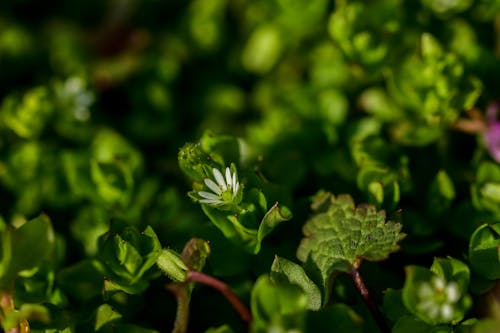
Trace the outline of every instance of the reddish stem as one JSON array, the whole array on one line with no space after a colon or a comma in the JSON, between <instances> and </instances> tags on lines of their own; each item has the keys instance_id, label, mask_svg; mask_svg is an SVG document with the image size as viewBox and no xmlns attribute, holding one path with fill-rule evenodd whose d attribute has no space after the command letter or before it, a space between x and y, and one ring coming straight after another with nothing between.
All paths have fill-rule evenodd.
<instances>
[{"instance_id":1,"label":"reddish stem","mask_svg":"<svg viewBox=\"0 0 500 333\"><path fill-rule=\"evenodd\" d=\"M360 293L364 301L371 313L381 332L386 333L390 333L391 331L384 318L380 311L371 297L367 288L362 278L358 267L355 265L349 273L356 287Z\"/></svg>"},{"instance_id":2,"label":"reddish stem","mask_svg":"<svg viewBox=\"0 0 500 333\"><path fill-rule=\"evenodd\" d=\"M244 321L250 324L252 320L251 314L246 305L242 303L238 297L231 289L228 285L217 279L201 272L195 271L190 270L187 275L187 281L192 281L204 284L209 286L217 290L223 294Z\"/></svg>"}]
</instances>

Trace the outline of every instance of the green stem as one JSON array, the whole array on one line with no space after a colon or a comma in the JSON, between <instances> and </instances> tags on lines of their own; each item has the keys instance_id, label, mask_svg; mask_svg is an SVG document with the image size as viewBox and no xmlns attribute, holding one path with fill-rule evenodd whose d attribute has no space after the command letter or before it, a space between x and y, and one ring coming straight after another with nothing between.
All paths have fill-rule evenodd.
<instances>
[{"instance_id":1,"label":"green stem","mask_svg":"<svg viewBox=\"0 0 500 333\"><path fill-rule=\"evenodd\" d=\"M210 286L223 294L244 321L250 324L252 320L251 314L245 304L243 304L237 296L231 289L228 285L217 279L201 272L195 271L189 271L187 275L187 281L192 281L204 284Z\"/></svg>"},{"instance_id":2,"label":"green stem","mask_svg":"<svg viewBox=\"0 0 500 333\"><path fill-rule=\"evenodd\" d=\"M371 297L369 292L361 276L358 265L355 265L349 273L356 287L361 295L363 300L367 306L380 330L383 333L390 333L391 331L384 318L382 314Z\"/></svg>"},{"instance_id":3,"label":"green stem","mask_svg":"<svg viewBox=\"0 0 500 333\"><path fill-rule=\"evenodd\" d=\"M185 284L171 283L166 285L166 288L175 295L177 302L177 309L176 316L172 333L183 333L187 332L188 323L189 317L189 299L187 291L187 287Z\"/></svg>"}]
</instances>

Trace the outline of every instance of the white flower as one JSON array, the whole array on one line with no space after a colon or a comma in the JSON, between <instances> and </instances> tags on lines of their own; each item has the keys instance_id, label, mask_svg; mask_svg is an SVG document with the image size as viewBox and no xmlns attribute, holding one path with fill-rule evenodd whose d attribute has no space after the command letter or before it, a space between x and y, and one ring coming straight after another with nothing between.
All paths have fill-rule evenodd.
<instances>
[{"instance_id":1,"label":"white flower","mask_svg":"<svg viewBox=\"0 0 500 333\"><path fill-rule=\"evenodd\" d=\"M419 310L426 313L428 317L445 322L449 321L453 319L453 309L455 304L461 297L461 293L458 284L455 282L446 283L446 281L440 277L434 276L430 282L423 283L419 286L417 294L419 300L417 306Z\"/></svg>"},{"instance_id":2,"label":"white flower","mask_svg":"<svg viewBox=\"0 0 500 333\"><path fill-rule=\"evenodd\" d=\"M203 179L205 184L212 192L203 191L199 191L198 194L202 199L199 200L200 203L204 203L216 206L233 203L237 200L240 188L240 185L238 181L236 172L231 173L230 167L226 167L225 172L225 178L223 175L217 168L213 168L212 173L213 171L214 180L207 178Z\"/></svg>"}]
</instances>

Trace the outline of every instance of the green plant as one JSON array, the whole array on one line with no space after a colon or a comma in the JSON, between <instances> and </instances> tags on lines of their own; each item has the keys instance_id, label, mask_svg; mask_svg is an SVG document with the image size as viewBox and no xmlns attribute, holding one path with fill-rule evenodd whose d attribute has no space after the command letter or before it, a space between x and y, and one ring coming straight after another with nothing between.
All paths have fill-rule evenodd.
<instances>
[{"instance_id":1,"label":"green plant","mask_svg":"<svg viewBox=\"0 0 500 333\"><path fill-rule=\"evenodd\" d=\"M499 0L412 1L392 0L286 0L52 1L14 0L0 2L0 328L7 333L154 332L289 332L445 332L486 333L498 331L500 282L500 132L498 83L500 64L498 52L500 8Z\"/></svg>"}]
</instances>

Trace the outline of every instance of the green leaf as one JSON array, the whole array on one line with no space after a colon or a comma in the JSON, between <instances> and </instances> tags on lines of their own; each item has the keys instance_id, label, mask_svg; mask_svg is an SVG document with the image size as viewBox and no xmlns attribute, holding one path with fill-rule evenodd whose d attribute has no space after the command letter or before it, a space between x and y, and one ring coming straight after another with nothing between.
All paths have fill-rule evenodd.
<instances>
[{"instance_id":1,"label":"green leaf","mask_svg":"<svg viewBox=\"0 0 500 333\"><path fill-rule=\"evenodd\" d=\"M292 215L288 208L284 206L279 206L277 202L267 211L257 229L252 229L247 227L242 223L246 219L254 220L254 209L242 211L242 214L229 214L209 205L203 204L202 208L205 214L207 215L217 228L221 230L225 237L246 249L248 252L256 254L260 251L262 240L280 223L291 219Z\"/></svg>"},{"instance_id":2,"label":"green leaf","mask_svg":"<svg viewBox=\"0 0 500 333\"><path fill-rule=\"evenodd\" d=\"M253 253L258 253L260 249L260 245L263 239L278 225L282 222L290 220L292 218L292 214L290 210L285 206L281 206L276 202L266 213L263 218L258 228L257 243Z\"/></svg>"},{"instance_id":3,"label":"green leaf","mask_svg":"<svg viewBox=\"0 0 500 333\"><path fill-rule=\"evenodd\" d=\"M500 164L489 162L483 162L478 166L475 183L471 187L472 200L475 207L482 210L486 210L500 216Z\"/></svg>"},{"instance_id":4,"label":"green leaf","mask_svg":"<svg viewBox=\"0 0 500 333\"><path fill-rule=\"evenodd\" d=\"M392 329L392 333L452 333L453 331L451 327L445 326L432 326L414 317L410 316L402 316L396 323Z\"/></svg>"},{"instance_id":5,"label":"green leaf","mask_svg":"<svg viewBox=\"0 0 500 333\"><path fill-rule=\"evenodd\" d=\"M84 260L64 268L58 273L56 281L67 294L80 301L88 301L94 298L100 297L102 294L105 277L103 271L104 269L99 261L91 259L86 259Z\"/></svg>"},{"instance_id":6,"label":"green leaf","mask_svg":"<svg viewBox=\"0 0 500 333\"><path fill-rule=\"evenodd\" d=\"M405 237L400 231L402 226L398 223L386 222L385 212L376 210L372 205L361 205L356 208L350 195L341 195L337 197L327 192L320 192L315 197L312 204L314 214L306 223L303 228L304 237L297 250L297 257L309 267L317 272L316 277L322 289L326 291L330 275L335 271L347 272L354 268L362 260L378 261L386 259L390 253L399 250L398 242Z\"/></svg>"},{"instance_id":7,"label":"green leaf","mask_svg":"<svg viewBox=\"0 0 500 333\"><path fill-rule=\"evenodd\" d=\"M56 240L54 232L49 218L45 215L40 216L23 224L17 228L9 228L3 232L2 247L2 261L0 264L0 285L10 288L14 280L21 272L35 269L53 253Z\"/></svg>"},{"instance_id":8,"label":"green leaf","mask_svg":"<svg viewBox=\"0 0 500 333\"><path fill-rule=\"evenodd\" d=\"M325 332L348 333L359 333L363 332L363 318L350 307L344 304L339 303L335 303L324 308L318 311L310 312L308 313L307 324L307 332Z\"/></svg>"},{"instance_id":9,"label":"green leaf","mask_svg":"<svg viewBox=\"0 0 500 333\"><path fill-rule=\"evenodd\" d=\"M430 270L447 281L456 281L459 285L461 290L466 291L468 288L470 280L470 272L469 268L466 264L459 260L455 259L451 257L445 259L441 258L435 258L432 265L431 264Z\"/></svg>"},{"instance_id":10,"label":"green leaf","mask_svg":"<svg viewBox=\"0 0 500 333\"><path fill-rule=\"evenodd\" d=\"M435 177L432 182L427 195L427 203L428 209L434 216L441 214L447 210L454 199L456 194L453 182L445 170L440 170Z\"/></svg>"},{"instance_id":11,"label":"green leaf","mask_svg":"<svg viewBox=\"0 0 500 333\"><path fill-rule=\"evenodd\" d=\"M500 320L492 318L484 318L486 319L476 320L472 323L464 323L459 326L459 333L497 333L500 326Z\"/></svg>"},{"instance_id":12,"label":"green leaf","mask_svg":"<svg viewBox=\"0 0 500 333\"><path fill-rule=\"evenodd\" d=\"M476 229L476 230L472 235L469 244L469 258L472 270L477 273L491 280L495 280L500 279L500 223L492 225L485 224Z\"/></svg>"},{"instance_id":13,"label":"green leaf","mask_svg":"<svg viewBox=\"0 0 500 333\"><path fill-rule=\"evenodd\" d=\"M402 300L402 290L387 289L384 293L382 309L384 314L393 322L397 322L400 317L411 315L405 307Z\"/></svg>"},{"instance_id":14,"label":"green leaf","mask_svg":"<svg viewBox=\"0 0 500 333\"><path fill-rule=\"evenodd\" d=\"M272 282L268 276L260 276L256 282L253 288L251 296L251 309L253 317L252 332L268 332L273 329L286 331L294 329L301 331L305 322L305 316L308 304L308 300L306 295L299 286L288 284L284 284Z\"/></svg>"},{"instance_id":15,"label":"green leaf","mask_svg":"<svg viewBox=\"0 0 500 333\"><path fill-rule=\"evenodd\" d=\"M258 74L264 74L270 71L282 53L283 47L281 33L277 27L272 25L262 25L255 30L247 41L242 54L242 62L245 69Z\"/></svg>"},{"instance_id":16,"label":"green leaf","mask_svg":"<svg viewBox=\"0 0 500 333\"><path fill-rule=\"evenodd\" d=\"M178 163L181 170L190 178L197 182L201 182L211 174L211 168L216 166L216 164L212 162L210 156L205 152L201 148L201 144L186 143L179 151L178 156ZM206 164L210 165L207 168Z\"/></svg>"},{"instance_id":17,"label":"green leaf","mask_svg":"<svg viewBox=\"0 0 500 333\"><path fill-rule=\"evenodd\" d=\"M206 333L233 333L233 330L229 327L231 326L226 325L222 325L222 326L215 328L209 328L209 329L204 332Z\"/></svg>"},{"instance_id":18,"label":"green leaf","mask_svg":"<svg viewBox=\"0 0 500 333\"><path fill-rule=\"evenodd\" d=\"M209 155L211 160L217 163L220 167L224 167L232 163L236 164L240 162L240 146L237 138L233 136L229 135L217 135L210 131L206 131L200 139L200 143L201 149Z\"/></svg>"},{"instance_id":19,"label":"green leaf","mask_svg":"<svg viewBox=\"0 0 500 333\"><path fill-rule=\"evenodd\" d=\"M17 96L11 95L2 102L0 109L0 121L2 125L8 128L21 138L30 139L38 137L43 130L54 108L50 99L48 89L43 86L30 89L22 97L22 99Z\"/></svg>"},{"instance_id":20,"label":"green leaf","mask_svg":"<svg viewBox=\"0 0 500 333\"><path fill-rule=\"evenodd\" d=\"M31 304L27 303L22 305L19 309L7 313L6 318L2 318L2 327L8 331L13 328L19 326L27 326L27 321L36 321L46 323L48 323L50 319L50 314L46 307L38 304ZM21 327L21 332L24 332Z\"/></svg>"},{"instance_id":21,"label":"green leaf","mask_svg":"<svg viewBox=\"0 0 500 333\"><path fill-rule=\"evenodd\" d=\"M109 290L122 286L124 291L131 293L139 293L147 287L147 282L150 276L147 274L156 262L161 250L161 245L153 229L149 226L141 233L133 226L128 225L118 222L113 224L110 231L99 238L99 258L102 262L107 276L106 285Z\"/></svg>"},{"instance_id":22,"label":"green leaf","mask_svg":"<svg viewBox=\"0 0 500 333\"><path fill-rule=\"evenodd\" d=\"M271 281L278 283L290 283L299 286L305 292L308 297L308 310L320 310L322 303L320 290L306 274L303 268L296 263L277 256L276 255L271 267L271 271L270 275Z\"/></svg>"},{"instance_id":23,"label":"green leaf","mask_svg":"<svg viewBox=\"0 0 500 333\"><path fill-rule=\"evenodd\" d=\"M95 331L99 331L103 326L107 324L118 320L122 318L122 315L117 312L108 304L103 304L97 308L95 315L95 322L94 327Z\"/></svg>"}]
</instances>

